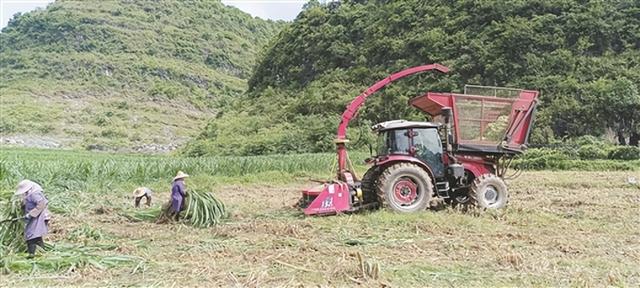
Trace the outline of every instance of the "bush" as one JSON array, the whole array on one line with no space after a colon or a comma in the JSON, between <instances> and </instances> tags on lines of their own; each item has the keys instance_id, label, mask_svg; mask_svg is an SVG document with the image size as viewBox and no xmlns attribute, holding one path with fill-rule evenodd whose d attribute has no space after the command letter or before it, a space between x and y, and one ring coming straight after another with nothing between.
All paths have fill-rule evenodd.
<instances>
[{"instance_id":1,"label":"bush","mask_svg":"<svg viewBox=\"0 0 640 288\"><path fill-rule=\"evenodd\" d=\"M515 164L517 168L526 169L540 170L544 169L548 169L552 167L563 170L569 168L564 165L571 158L560 150L556 150L541 148L537 149L531 149L526 152L521 158L517 160Z\"/></svg>"},{"instance_id":2,"label":"bush","mask_svg":"<svg viewBox=\"0 0 640 288\"><path fill-rule=\"evenodd\" d=\"M617 146L607 154L609 159L618 160L639 160L640 158L640 147L634 146Z\"/></svg>"},{"instance_id":3,"label":"bush","mask_svg":"<svg viewBox=\"0 0 640 288\"><path fill-rule=\"evenodd\" d=\"M640 166L640 161L624 161L604 160L600 159L596 160L566 160L566 161L541 158L527 160L523 159L518 159L514 161L513 166L515 168L529 170L563 170L586 171L637 171Z\"/></svg>"},{"instance_id":4,"label":"bush","mask_svg":"<svg viewBox=\"0 0 640 288\"><path fill-rule=\"evenodd\" d=\"M182 153L184 155L188 157L198 157L206 155L213 152L211 151L215 150L209 145L208 141L204 140L192 140L183 148Z\"/></svg>"},{"instance_id":5,"label":"bush","mask_svg":"<svg viewBox=\"0 0 640 288\"><path fill-rule=\"evenodd\" d=\"M559 160L569 160L570 158L566 153L561 150L557 150L545 148L533 148L535 149L530 149L523 155L522 155L521 159L539 159L554 160L552 161Z\"/></svg>"},{"instance_id":6,"label":"bush","mask_svg":"<svg viewBox=\"0 0 640 288\"><path fill-rule=\"evenodd\" d=\"M581 159L585 160L600 159L607 159L609 151L606 146L590 144L580 147L577 152L577 153L580 158Z\"/></svg>"},{"instance_id":7,"label":"bush","mask_svg":"<svg viewBox=\"0 0 640 288\"><path fill-rule=\"evenodd\" d=\"M638 147L628 146L621 146L610 148L606 146L596 145L584 145L577 150L581 158L580 160L576 159L571 154L566 147L562 147L554 149L546 148L539 148L531 149L514 161L513 165L515 168L531 170L572 170L595 171L632 171L640 169L640 152ZM614 155L619 158L610 158ZM610 159L606 159L607 153ZM607 151L611 149L615 149L610 152ZM628 160L626 161L617 161L619 160Z\"/></svg>"},{"instance_id":8,"label":"bush","mask_svg":"<svg viewBox=\"0 0 640 288\"><path fill-rule=\"evenodd\" d=\"M574 141L577 145L581 146L590 145L606 145L607 143L606 141L600 138L590 135L587 135L576 138Z\"/></svg>"}]
</instances>

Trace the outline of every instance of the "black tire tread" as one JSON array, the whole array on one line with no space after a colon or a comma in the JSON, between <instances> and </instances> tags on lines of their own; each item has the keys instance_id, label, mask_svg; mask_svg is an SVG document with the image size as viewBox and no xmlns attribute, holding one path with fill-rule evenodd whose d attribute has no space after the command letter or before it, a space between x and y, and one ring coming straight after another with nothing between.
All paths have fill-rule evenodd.
<instances>
[{"instance_id":1,"label":"black tire tread","mask_svg":"<svg viewBox=\"0 0 640 288\"><path fill-rule=\"evenodd\" d=\"M414 164L406 162L399 162L401 163L394 164L386 168L380 175L376 184L376 192L379 204L381 208L390 208L386 200L384 187L386 183L389 183L391 179L390 179L394 171L405 168L418 168L420 176L424 179L427 184L426 189L428 192L428 198L426 202L428 208L429 201L431 197L431 193L433 192L433 186L430 175L420 167Z\"/></svg>"},{"instance_id":2,"label":"black tire tread","mask_svg":"<svg viewBox=\"0 0 640 288\"><path fill-rule=\"evenodd\" d=\"M481 175L474 180L471 186L469 197L469 204L480 208L491 209L487 207L480 207L477 199L478 195L477 195L479 188L486 184L492 184L499 189L501 188L504 189L506 196L505 204L502 206L494 209L499 209L504 207L509 200L508 195L508 190L505 182L500 178L494 174L490 173Z\"/></svg>"},{"instance_id":3,"label":"black tire tread","mask_svg":"<svg viewBox=\"0 0 640 288\"><path fill-rule=\"evenodd\" d=\"M361 181L361 187L363 195L364 203L367 204L371 203L378 202L377 191L376 192L377 183L380 173L381 167L377 166L374 166L367 170L367 171L364 175Z\"/></svg>"}]
</instances>

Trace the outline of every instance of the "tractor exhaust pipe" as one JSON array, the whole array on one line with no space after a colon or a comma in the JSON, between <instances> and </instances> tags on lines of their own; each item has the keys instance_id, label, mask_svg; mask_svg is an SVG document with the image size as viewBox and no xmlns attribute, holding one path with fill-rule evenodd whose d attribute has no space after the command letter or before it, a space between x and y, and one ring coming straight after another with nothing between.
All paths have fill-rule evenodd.
<instances>
[{"instance_id":1,"label":"tractor exhaust pipe","mask_svg":"<svg viewBox=\"0 0 640 288\"><path fill-rule=\"evenodd\" d=\"M451 153L453 150L452 146L453 138L451 133L452 129L451 123L452 113L452 109L449 107L444 107L440 110L442 111L442 115L444 119L445 138L444 140L445 144L445 148L448 153Z\"/></svg>"}]
</instances>

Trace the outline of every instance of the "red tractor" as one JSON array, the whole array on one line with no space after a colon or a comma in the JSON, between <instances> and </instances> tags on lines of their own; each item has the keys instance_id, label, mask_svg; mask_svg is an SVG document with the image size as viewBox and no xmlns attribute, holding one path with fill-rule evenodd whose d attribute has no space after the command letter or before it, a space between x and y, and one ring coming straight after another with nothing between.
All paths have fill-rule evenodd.
<instances>
[{"instance_id":1,"label":"red tractor","mask_svg":"<svg viewBox=\"0 0 640 288\"><path fill-rule=\"evenodd\" d=\"M504 207L508 200L507 187L503 179L512 159L525 149L534 118L538 95L537 91L478 86L465 86L464 94L430 92L410 100L409 104L432 116L435 122L416 122L401 120L389 121L377 124L372 127L378 135L377 153L367 161L371 166L361 180L356 177L346 150L346 128L367 97L396 80L420 72L432 70L446 73L450 70L438 63L410 68L391 75L370 87L352 101L343 114L338 129L336 142L338 161L337 179L304 191L300 204L306 215L322 215L352 212L365 208L378 207L388 208L394 211L407 213L425 210L433 196L440 197L453 204L463 204L495 209Z\"/></svg>"}]
</instances>

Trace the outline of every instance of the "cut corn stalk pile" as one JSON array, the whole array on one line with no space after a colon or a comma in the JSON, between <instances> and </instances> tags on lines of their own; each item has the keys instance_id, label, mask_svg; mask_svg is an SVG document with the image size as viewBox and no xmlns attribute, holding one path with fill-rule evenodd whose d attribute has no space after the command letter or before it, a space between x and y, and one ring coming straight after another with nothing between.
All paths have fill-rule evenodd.
<instances>
[{"instance_id":1,"label":"cut corn stalk pile","mask_svg":"<svg viewBox=\"0 0 640 288\"><path fill-rule=\"evenodd\" d=\"M120 255L101 255L100 251L117 249L117 245L82 246L70 244L57 244L47 246L47 251L31 259L26 258L24 253L12 253L3 255L0 261L0 266L2 273L44 271L50 272L61 271L66 271L71 272L89 266L101 270L118 266L136 264L138 268L144 260L136 256Z\"/></svg>"},{"instance_id":2,"label":"cut corn stalk pile","mask_svg":"<svg viewBox=\"0 0 640 288\"><path fill-rule=\"evenodd\" d=\"M189 192L186 198L186 209L185 216L193 226L200 227L209 227L213 225L219 224L222 219L227 217L226 207L223 203L215 198L211 192L202 192L195 190L190 192Z\"/></svg>"},{"instance_id":3,"label":"cut corn stalk pile","mask_svg":"<svg viewBox=\"0 0 640 288\"><path fill-rule=\"evenodd\" d=\"M215 198L211 192L203 192L196 190L194 190L187 193L185 201L185 209L182 213L181 216L189 222L192 226L199 227L210 227L214 225L219 224L221 220L228 217L224 203ZM161 223L171 218L171 204L170 202L164 205L162 213L158 218L158 222Z\"/></svg>"},{"instance_id":4,"label":"cut corn stalk pile","mask_svg":"<svg viewBox=\"0 0 640 288\"><path fill-rule=\"evenodd\" d=\"M121 215L125 217L130 221L135 222L142 222L146 221L153 222L157 220L161 215L166 208L165 206L161 207L155 207L144 209L136 209L132 211L131 210L122 212Z\"/></svg>"}]
</instances>

